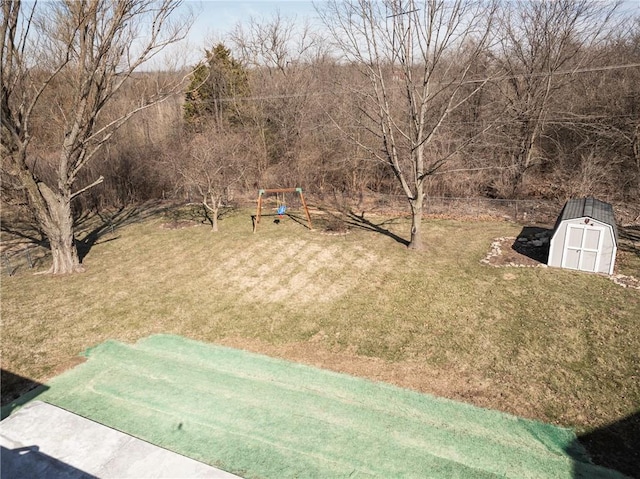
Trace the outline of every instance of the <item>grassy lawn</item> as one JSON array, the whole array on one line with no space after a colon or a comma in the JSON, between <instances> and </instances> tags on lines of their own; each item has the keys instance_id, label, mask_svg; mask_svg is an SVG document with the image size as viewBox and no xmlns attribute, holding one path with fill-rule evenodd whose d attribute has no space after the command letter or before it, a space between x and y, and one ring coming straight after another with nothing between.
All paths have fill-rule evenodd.
<instances>
[{"instance_id":1,"label":"grassy lawn","mask_svg":"<svg viewBox=\"0 0 640 479\"><path fill-rule=\"evenodd\" d=\"M640 291L622 288L603 276L542 268L497 268L480 264L495 236L517 236L522 226L505 222L465 222L449 220L425 220L425 252L410 251L388 235L353 227L348 235L328 235L309 230L287 218L277 226L267 216L253 235L249 211L235 212L221 222L221 233L213 234L203 225L174 229L162 228L168 217L159 215L108 232L91 248L84 260L87 272L66 278L35 275L24 269L2 279L2 369L41 382L76 363L79 352L111 338L131 342L154 333L170 333L268 354L398 385L584 431L602 427L636 413L640 408ZM640 256L623 252L618 259L622 273L639 275ZM369 218L399 236L408 237L408 221Z\"/></svg>"}]
</instances>

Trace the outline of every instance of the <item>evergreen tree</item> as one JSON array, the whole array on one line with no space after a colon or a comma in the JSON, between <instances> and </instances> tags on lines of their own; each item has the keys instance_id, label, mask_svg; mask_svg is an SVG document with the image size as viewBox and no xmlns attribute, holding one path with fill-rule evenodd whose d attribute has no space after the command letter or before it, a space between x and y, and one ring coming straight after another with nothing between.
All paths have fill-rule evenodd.
<instances>
[{"instance_id":1,"label":"evergreen tree","mask_svg":"<svg viewBox=\"0 0 640 479\"><path fill-rule=\"evenodd\" d=\"M194 67L191 80L187 90L184 111L185 120L191 125L196 127L205 121L212 120L220 126L224 123L237 124L241 118L237 99L248 95L249 91L248 78L246 70L232 55L229 49L220 43L211 50L205 50L206 60L200 63Z\"/></svg>"}]
</instances>

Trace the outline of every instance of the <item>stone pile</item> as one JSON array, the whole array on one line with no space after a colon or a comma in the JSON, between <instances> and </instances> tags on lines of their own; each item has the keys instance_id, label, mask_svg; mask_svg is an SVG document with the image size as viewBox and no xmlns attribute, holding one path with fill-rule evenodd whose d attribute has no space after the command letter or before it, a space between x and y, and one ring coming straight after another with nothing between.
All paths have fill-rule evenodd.
<instances>
[{"instance_id":1,"label":"stone pile","mask_svg":"<svg viewBox=\"0 0 640 479\"><path fill-rule=\"evenodd\" d=\"M619 274L615 274L609 277L613 282L625 288L631 288L640 290L640 280L634 277L629 275Z\"/></svg>"},{"instance_id":2,"label":"stone pile","mask_svg":"<svg viewBox=\"0 0 640 479\"><path fill-rule=\"evenodd\" d=\"M528 237L520 237L515 240L523 246L528 247L540 247L548 245L550 241L552 235L552 231L544 231L542 232L536 233L532 236Z\"/></svg>"},{"instance_id":3,"label":"stone pile","mask_svg":"<svg viewBox=\"0 0 640 479\"><path fill-rule=\"evenodd\" d=\"M502 245L512 243L517 239L513 237L500 237L494 239L491 245L490 250L486 257L481 260L481 263L496 267L522 267L520 268L529 267L542 267L547 268L546 264L539 263L535 264L524 264L513 261L506 263L496 264L492 259L502 257Z\"/></svg>"},{"instance_id":4,"label":"stone pile","mask_svg":"<svg viewBox=\"0 0 640 479\"><path fill-rule=\"evenodd\" d=\"M522 237L518 238L510 237L499 237L494 239L487 256L480 261L481 263L496 267L540 267L547 268L546 264L540 263L533 265L527 265L514 262L503 262L501 263L495 260L503 255L502 245L513 243L514 241L526 247L541 247L549 244L551 232L536 233L533 237ZM601 275L607 277L616 284L625 288L630 288L640 290L640 279L633 276L618 273L613 275L607 275L603 274Z\"/></svg>"}]
</instances>

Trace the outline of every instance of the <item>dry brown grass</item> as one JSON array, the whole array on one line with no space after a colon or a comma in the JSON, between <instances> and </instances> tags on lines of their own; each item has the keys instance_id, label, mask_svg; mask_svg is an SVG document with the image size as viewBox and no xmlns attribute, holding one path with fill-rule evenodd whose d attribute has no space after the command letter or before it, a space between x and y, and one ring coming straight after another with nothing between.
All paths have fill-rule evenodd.
<instances>
[{"instance_id":1,"label":"dry brown grass","mask_svg":"<svg viewBox=\"0 0 640 479\"><path fill-rule=\"evenodd\" d=\"M250 211L234 213L221 223L221 233L213 234L204 224L175 230L160 227L168 219L161 216L121 228L102 237L85 258L86 273L65 277L37 276L24 269L2 280L2 369L42 382L77 362L78 353L110 338L130 342L153 333L171 333L246 349L379 380L528 417L586 429L601 426L634 413L640 404L640 292L619 287L602 276L539 268L497 268L480 264L494 237L516 235L522 227L504 222L425 221L426 251L410 251L389 236L352 226L348 235L330 236L309 230L287 218L277 226L266 217L255 235L251 231ZM408 235L407 221L372 217L370 221L399 235ZM627 272L640 271L640 258L628 252L621 263ZM3 390L4 401L12 392Z\"/></svg>"}]
</instances>

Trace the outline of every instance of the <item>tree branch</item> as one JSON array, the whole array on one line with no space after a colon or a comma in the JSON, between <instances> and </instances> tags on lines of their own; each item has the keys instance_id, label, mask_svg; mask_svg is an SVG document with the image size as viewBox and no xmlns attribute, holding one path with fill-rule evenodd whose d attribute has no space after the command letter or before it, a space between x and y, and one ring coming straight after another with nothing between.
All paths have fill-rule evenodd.
<instances>
[{"instance_id":1,"label":"tree branch","mask_svg":"<svg viewBox=\"0 0 640 479\"><path fill-rule=\"evenodd\" d=\"M72 199L86 191L95 186L103 182L105 178L101 175L99 178L92 183L70 195L70 199Z\"/></svg>"}]
</instances>

